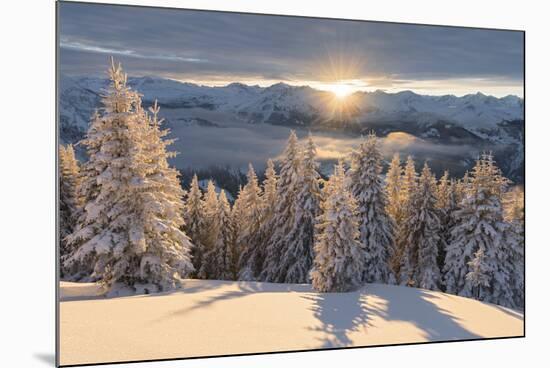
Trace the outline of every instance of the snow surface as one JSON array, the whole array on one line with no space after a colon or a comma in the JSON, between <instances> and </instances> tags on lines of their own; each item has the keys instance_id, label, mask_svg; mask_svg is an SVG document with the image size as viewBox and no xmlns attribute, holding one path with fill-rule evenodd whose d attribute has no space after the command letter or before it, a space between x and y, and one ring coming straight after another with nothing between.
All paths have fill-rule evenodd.
<instances>
[{"instance_id":1,"label":"snow surface","mask_svg":"<svg viewBox=\"0 0 550 368\"><path fill-rule=\"evenodd\" d=\"M406 287L371 284L359 291L346 293L316 293L308 285L200 280L185 280L183 289L174 292L113 298L105 298L98 284L60 282L60 357L62 365L118 361L205 356L230 354L405 343L512 336L523 336L523 314L506 308L448 294Z\"/></svg>"}]
</instances>

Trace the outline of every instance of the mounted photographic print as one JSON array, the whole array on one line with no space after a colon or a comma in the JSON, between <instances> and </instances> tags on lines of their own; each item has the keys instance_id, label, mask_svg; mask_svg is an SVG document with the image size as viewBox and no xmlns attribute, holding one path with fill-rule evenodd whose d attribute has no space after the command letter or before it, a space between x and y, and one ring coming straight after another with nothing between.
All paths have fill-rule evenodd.
<instances>
[{"instance_id":1,"label":"mounted photographic print","mask_svg":"<svg viewBox=\"0 0 550 368\"><path fill-rule=\"evenodd\" d=\"M524 31L505 30L67 2L57 2L58 239L57 364L66 366L470 340L524 336L524 131Z\"/></svg>"}]
</instances>

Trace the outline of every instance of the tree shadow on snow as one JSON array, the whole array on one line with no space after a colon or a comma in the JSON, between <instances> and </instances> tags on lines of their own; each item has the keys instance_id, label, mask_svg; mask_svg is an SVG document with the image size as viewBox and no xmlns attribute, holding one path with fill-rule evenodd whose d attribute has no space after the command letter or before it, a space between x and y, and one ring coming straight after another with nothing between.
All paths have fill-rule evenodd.
<instances>
[{"instance_id":1,"label":"tree shadow on snow","mask_svg":"<svg viewBox=\"0 0 550 368\"><path fill-rule=\"evenodd\" d=\"M193 279L183 280L182 286L178 288L158 292L154 291L157 286L151 285L138 285L135 291L132 287L119 285L111 290L105 288L101 288L97 283L74 283L60 286L60 302L109 299L129 297L136 298L150 298L164 296L177 293L195 293L217 289L224 286L224 281L208 282L193 282L200 280Z\"/></svg>"},{"instance_id":2,"label":"tree shadow on snow","mask_svg":"<svg viewBox=\"0 0 550 368\"><path fill-rule=\"evenodd\" d=\"M345 293L313 293L304 297L313 303L311 309L321 325L320 327L309 327L310 330L324 333L319 339L322 345L318 348L348 347L354 345L349 334L356 332L368 333L369 328L374 328L372 324L373 316L389 322L394 321L407 322L412 324L423 331L425 338L430 341L478 339L482 337L464 328L460 323L459 318L455 317L445 310L437 306L431 299L440 298L424 290L386 285L370 284L358 291ZM382 303L375 302L374 298L379 299ZM442 292L441 297L446 297ZM400 340L395 343L404 342Z\"/></svg>"},{"instance_id":3,"label":"tree shadow on snow","mask_svg":"<svg viewBox=\"0 0 550 368\"><path fill-rule=\"evenodd\" d=\"M367 289L369 295L375 296L384 300L388 303L381 308L376 308L369 304L367 306L368 313L375 315L387 321L401 321L410 323L422 330L426 339L430 341L455 340L462 340L482 338L482 336L473 333L462 326L460 319L436 304L436 299L448 297L443 293L439 293L435 295L422 289L384 285L370 284Z\"/></svg>"},{"instance_id":4,"label":"tree shadow on snow","mask_svg":"<svg viewBox=\"0 0 550 368\"><path fill-rule=\"evenodd\" d=\"M228 284L236 284L237 288L236 290L217 291L208 297L204 298L185 308L172 312L164 317L172 317L184 315L196 310L207 307L221 301L245 297L252 294L261 293L279 293L302 292L311 292L311 285L307 284L282 284L262 282L218 281L214 281L211 287L205 287L201 284L194 288L185 288L179 291L188 294L205 291L212 291Z\"/></svg>"},{"instance_id":5,"label":"tree shadow on snow","mask_svg":"<svg viewBox=\"0 0 550 368\"><path fill-rule=\"evenodd\" d=\"M320 348L347 347L353 345L349 335L351 332L360 331L366 327L368 323L368 314L366 308L366 293L362 290L344 293L313 293L302 297L312 303L311 310L316 318L323 324L319 327L308 327L309 330L323 333L323 337L319 338L321 344Z\"/></svg>"},{"instance_id":6,"label":"tree shadow on snow","mask_svg":"<svg viewBox=\"0 0 550 368\"><path fill-rule=\"evenodd\" d=\"M165 291L155 292L148 294L139 294L135 297L144 298L151 298L165 296L167 295L181 293L190 294L214 290L223 287L226 282L225 281L207 282L202 282L206 280L192 279L188 279L183 281L182 286L178 288Z\"/></svg>"}]
</instances>

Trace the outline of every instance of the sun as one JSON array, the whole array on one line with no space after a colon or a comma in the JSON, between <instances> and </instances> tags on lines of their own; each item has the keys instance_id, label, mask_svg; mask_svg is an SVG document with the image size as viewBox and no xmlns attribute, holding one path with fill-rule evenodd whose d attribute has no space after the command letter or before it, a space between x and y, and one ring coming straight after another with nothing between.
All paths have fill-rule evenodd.
<instances>
[{"instance_id":1,"label":"sun","mask_svg":"<svg viewBox=\"0 0 550 368\"><path fill-rule=\"evenodd\" d=\"M354 92L353 88L349 84L337 83L338 84L334 84L327 86L327 89L334 94L337 98L342 99L344 99Z\"/></svg>"}]
</instances>

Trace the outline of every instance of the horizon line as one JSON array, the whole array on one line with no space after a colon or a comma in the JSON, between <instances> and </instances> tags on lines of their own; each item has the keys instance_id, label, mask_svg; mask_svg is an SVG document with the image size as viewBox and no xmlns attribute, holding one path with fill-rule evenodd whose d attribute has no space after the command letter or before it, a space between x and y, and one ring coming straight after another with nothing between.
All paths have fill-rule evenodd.
<instances>
[{"instance_id":1,"label":"horizon line","mask_svg":"<svg viewBox=\"0 0 550 368\"><path fill-rule=\"evenodd\" d=\"M332 91L319 88L310 84L306 84L294 83L282 80L277 81L273 81L269 84L263 85L251 83L244 81L235 80L230 82L226 81L218 83L212 81L213 84L206 84L209 82L192 80L190 81L169 77L159 76L150 74L138 75L132 75L128 74L128 78L137 79L150 78L155 79L172 81L177 83L209 88L225 88L235 84L239 84L251 88L256 88L267 89L278 85L282 85L295 88L309 88L319 92L333 93ZM523 101L525 97L512 93L499 96L477 90L478 91L462 94L456 94L448 92L439 94L421 93L409 88L392 91L382 88L371 87L373 89L359 88L349 95L354 95L360 93L364 94L381 93L392 95L409 92L419 96L436 97L452 96L458 98L462 98L467 96L480 95L487 97L492 97L500 100L509 97L514 97ZM80 79L84 78L105 80L109 77L103 76L78 74L62 73L58 74L60 78L67 78Z\"/></svg>"}]
</instances>

